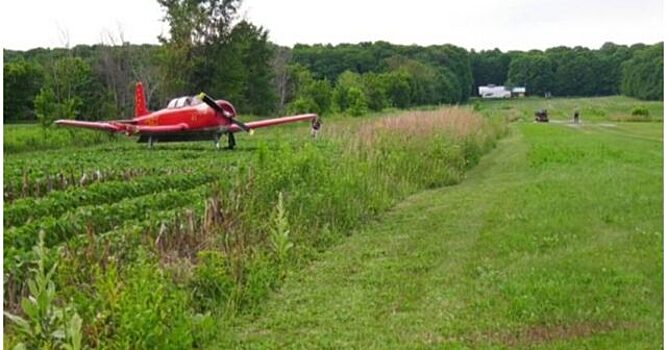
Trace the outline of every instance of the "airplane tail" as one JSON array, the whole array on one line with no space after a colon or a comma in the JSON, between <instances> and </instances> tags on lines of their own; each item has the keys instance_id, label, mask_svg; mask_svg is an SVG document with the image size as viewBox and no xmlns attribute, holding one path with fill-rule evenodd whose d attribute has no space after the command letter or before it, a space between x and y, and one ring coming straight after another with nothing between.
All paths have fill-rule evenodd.
<instances>
[{"instance_id":1,"label":"airplane tail","mask_svg":"<svg viewBox=\"0 0 667 350\"><path fill-rule=\"evenodd\" d=\"M146 105L146 101L145 97L143 84L139 81L136 85L135 100L135 117L138 117L149 114L149 112Z\"/></svg>"}]
</instances>

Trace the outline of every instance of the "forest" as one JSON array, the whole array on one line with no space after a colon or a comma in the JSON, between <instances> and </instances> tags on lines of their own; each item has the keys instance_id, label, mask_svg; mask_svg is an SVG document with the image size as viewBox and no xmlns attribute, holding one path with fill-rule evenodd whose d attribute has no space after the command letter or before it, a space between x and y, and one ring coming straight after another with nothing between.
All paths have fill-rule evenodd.
<instances>
[{"instance_id":1,"label":"forest","mask_svg":"<svg viewBox=\"0 0 667 350\"><path fill-rule=\"evenodd\" d=\"M237 18L239 1L200 1L200 6L192 6L188 1L159 0L171 29L168 37L159 37L160 45L137 45L126 42L122 31L107 33L100 44L69 47L49 49L39 48L23 51L4 50L4 102L3 119L5 123L40 121L46 127L56 119L69 118L88 120L112 119L131 116L133 105L133 88L136 81L142 81L146 87L149 106L153 109L164 107L170 98L205 91L213 96L231 101L241 113L263 116L285 113L312 112L322 114L343 113L354 116L389 108L406 108L422 105L459 104L476 95L477 86L490 84L527 87L528 94L542 96L547 93L553 96L601 96L621 94L647 100L663 100L663 42L652 45L638 44L630 46L605 43L600 49L556 47L545 50L503 52L499 50L471 51L449 44L425 46L392 44L383 41L333 45L296 45L292 48L278 46L268 40L269 30Z\"/></svg>"}]
</instances>

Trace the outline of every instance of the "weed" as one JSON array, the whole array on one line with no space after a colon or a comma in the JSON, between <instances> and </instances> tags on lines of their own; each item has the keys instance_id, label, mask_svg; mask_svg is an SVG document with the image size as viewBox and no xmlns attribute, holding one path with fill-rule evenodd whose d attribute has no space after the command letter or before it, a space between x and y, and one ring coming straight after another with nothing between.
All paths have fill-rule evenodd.
<instances>
[{"instance_id":1,"label":"weed","mask_svg":"<svg viewBox=\"0 0 667 350\"><path fill-rule=\"evenodd\" d=\"M641 116L648 117L650 113L649 112L648 108L647 108L644 106L635 106L632 110L631 115L634 116Z\"/></svg>"},{"instance_id":2,"label":"weed","mask_svg":"<svg viewBox=\"0 0 667 350\"><path fill-rule=\"evenodd\" d=\"M289 232L289 225L283 202L283 196L282 192L279 192L278 199L272 219L272 225L270 229L269 239L277 262L280 266L284 266L287 261L290 252L293 247L293 243L290 241Z\"/></svg>"},{"instance_id":3,"label":"weed","mask_svg":"<svg viewBox=\"0 0 667 350\"><path fill-rule=\"evenodd\" d=\"M57 306L57 299L56 288L53 277L57 267L57 262L49 269L46 265L48 251L44 243L44 233L40 232L38 244L33 248L35 253L37 267L31 269L32 277L27 281L30 296L21 300L21 308L26 318L6 312L3 315L13 322L18 342L13 349L53 349L58 348L74 350L82 349L82 320L71 305Z\"/></svg>"},{"instance_id":4,"label":"weed","mask_svg":"<svg viewBox=\"0 0 667 350\"><path fill-rule=\"evenodd\" d=\"M235 287L236 283L230 276L229 267L223 254L217 251L200 251L198 254L198 263L195 267L191 283L191 287L194 301L197 309L203 311L216 310L225 306Z\"/></svg>"}]
</instances>

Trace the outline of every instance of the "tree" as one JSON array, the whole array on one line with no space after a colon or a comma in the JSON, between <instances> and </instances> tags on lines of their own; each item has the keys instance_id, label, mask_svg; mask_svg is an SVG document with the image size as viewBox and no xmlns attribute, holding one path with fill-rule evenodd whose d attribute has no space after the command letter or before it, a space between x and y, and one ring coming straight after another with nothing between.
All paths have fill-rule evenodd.
<instances>
[{"instance_id":1,"label":"tree","mask_svg":"<svg viewBox=\"0 0 667 350\"><path fill-rule=\"evenodd\" d=\"M273 69L274 77L273 81L277 94L278 102L278 111L282 113L289 97L290 92L289 88L290 84L290 64L292 57L292 53L289 48L276 46L274 49L275 54L271 64Z\"/></svg>"},{"instance_id":2,"label":"tree","mask_svg":"<svg viewBox=\"0 0 667 350\"><path fill-rule=\"evenodd\" d=\"M375 111L380 111L389 105L389 102L387 96L387 88L385 84L385 81L380 74L372 73L367 73L362 75L362 81L364 93L368 102L368 109Z\"/></svg>"},{"instance_id":3,"label":"tree","mask_svg":"<svg viewBox=\"0 0 667 350\"><path fill-rule=\"evenodd\" d=\"M595 53L598 58L599 64L596 69L595 74L598 83L596 95L614 95L620 93L622 74L622 63L632 57L632 53L629 47L608 42L602 45L602 47Z\"/></svg>"},{"instance_id":4,"label":"tree","mask_svg":"<svg viewBox=\"0 0 667 350\"><path fill-rule=\"evenodd\" d=\"M479 52L471 51L470 56L470 62L473 75L472 94L476 95L478 91L477 88L480 86L485 86L490 84L499 85L503 85L507 80L508 71L511 60L511 55L502 52L498 49L483 51Z\"/></svg>"},{"instance_id":5,"label":"tree","mask_svg":"<svg viewBox=\"0 0 667 350\"><path fill-rule=\"evenodd\" d=\"M111 116L107 113L111 110L105 106L104 101L108 96L98 94L100 88L93 79L91 67L82 59L78 57L65 57L54 62L51 66L47 68L44 85L34 100L36 114L38 119L44 127L48 127L56 119L98 119Z\"/></svg>"},{"instance_id":6,"label":"tree","mask_svg":"<svg viewBox=\"0 0 667 350\"><path fill-rule=\"evenodd\" d=\"M507 84L511 86L525 86L528 92L535 95L542 95L553 90L554 75L552 62L541 52L536 52L524 53L517 56L512 60L509 67Z\"/></svg>"},{"instance_id":7,"label":"tree","mask_svg":"<svg viewBox=\"0 0 667 350\"><path fill-rule=\"evenodd\" d=\"M42 127L45 128L49 127L56 119L60 117L59 113L60 105L56 100L55 94L52 88L42 88L39 94L35 97L34 102L35 110L37 119ZM72 109L73 105L70 103L68 108ZM73 114L70 109L68 114Z\"/></svg>"},{"instance_id":8,"label":"tree","mask_svg":"<svg viewBox=\"0 0 667 350\"><path fill-rule=\"evenodd\" d=\"M558 47L545 50L545 55L551 62L554 73L551 93L558 96L591 96L596 94L598 84L595 73L600 64L596 56L588 49L580 47L571 48L565 47Z\"/></svg>"},{"instance_id":9,"label":"tree","mask_svg":"<svg viewBox=\"0 0 667 350\"><path fill-rule=\"evenodd\" d=\"M41 66L33 62L20 59L20 60L5 63L3 67L3 72L4 76L3 83L4 94L3 115L4 123L22 120L29 120L34 119L33 108L34 110L33 100L38 93L43 83L43 70Z\"/></svg>"},{"instance_id":10,"label":"tree","mask_svg":"<svg viewBox=\"0 0 667 350\"><path fill-rule=\"evenodd\" d=\"M239 106L239 110L244 112L262 115L266 115L274 111L276 106L276 95L274 89L272 88L273 72L270 64L274 56L273 46L268 43L268 32L261 27L257 27L246 21L242 21L233 28L229 42L233 45L237 47L241 58L242 66L241 70L248 73L243 77L241 94L245 105Z\"/></svg>"},{"instance_id":11,"label":"tree","mask_svg":"<svg viewBox=\"0 0 667 350\"><path fill-rule=\"evenodd\" d=\"M447 70L452 73L443 80L442 77L436 78L442 81L448 80L450 85L456 89L454 93L456 97L454 102L465 102L469 98L473 83L473 76L468 52L465 49L451 45L438 45L426 47L424 52L416 56L415 58L438 70ZM420 60L420 56L426 57ZM436 102L442 102L441 98Z\"/></svg>"},{"instance_id":12,"label":"tree","mask_svg":"<svg viewBox=\"0 0 667 350\"><path fill-rule=\"evenodd\" d=\"M104 83L104 87L115 112L112 114L129 116L133 110L134 104L134 96L133 81L130 57L128 48L130 46L122 42L122 33L119 46L110 33L108 45L101 45L100 54L100 58L95 68L95 72Z\"/></svg>"},{"instance_id":13,"label":"tree","mask_svg":"<svg viewBox=\"0 0 667 350\"><path fill-rule=\"evenodd\" d=\"M366 97L363 91L359 88L355 86L351 86L347 91L347 95L348 107L346 110L346 112L353 116L360 116L367 113L368 105Z\"/></svg>"},{"instance_id":14,"label":"tree","mask_svg":"<svg viewBox=\"0 0 667 350\"><path fill-rule=\"evenodd\" d=\"M312 113L323 114L327 113L331 110L332 90L331 86L328 80L315 80L309 70L298 64L291 67L291 81L293 82L295 94L295 99L290 105L289 112L296 113Z\"/></svg>"},{"instance_id":15,"label":"tree","mask_svg":"<svg viewBox=\"0 0 667 350\"><path fill-rule=\"evenodd\" d=\"M344 112L348 110L351 107L352 103L350 95L350 90L354 88L360 91L363 97L355 97L358 99L365 98L363 91L363 85L360 74L349 71L345 71L338 77L336 85L333 91L333 103L337 111ZM357 105L361 106L363 102L356 101Z\"/></svg>"},{"instance_id":16,"label":"tree","mask_svg":"<svg viewBox=\"0 0 667 350\"><path fill-rule=\"evenodd\" d=\"M388 105L398 108L406 108L410 106L412 92L410 84L410 75L404 71L392 71L394 72L383 73L380 77L385 87L386 94L388 101Z\"/></svg>"},{"instance_id":17,"label":"tree","mask_svg":"<svg viewBox=\"0 0 667 350\"><path fill-rule=\"evenodd\" d=\"M462 101L462 91L458 79L451 71L444 67L438 69L431 65L401 56L395 56L386 61L391 70L404 72L409 79L410 89L410 105L419 105L436 104L444 102L455 103Z\"/></svg>"},{"instance_id":18,"label":"tree","mask_svg":"<svg viewBox=\"0 0 667 350\"><path fill-rule=\"evenodd\" d=\"M621 91L626 95L646 100L662 100L664 97L663 83L664 61L664 47L662 42L654 45L638 50L633 54L632 58L624 63L622 69L623 70Z\"/></svg>"},{"instance_id":19,"label":"tree","mask_svg":"<svg viewBox=\"0 0 667 350\"><path fill-rule=\"evenodd\" d=\"M272 87L273 72L270 65L274 53L272 45L268 43L268 32L244 20L233 24L241 1L235 0L157 0L166 11L165 19L170 25L170 39L162 38L165 48L163 55L163 61L165 76L170 76L173 81L167 88L175 94L184 94L194 86L211 94L233 101L239 112L265 115L275 110L276 104L276 95Z\"/></svg>"},{"instance_id":20,"label":"tree","mask_svg":"<svg viewBox=\"0 0 667 350\"><path fill-rule=\"evenodd\" d=\"M164 49L161 55L164 81L168 83L164 87L168 95L181 95L187 93L189 88L194 85L203 90L208 90L213 86L214 77L220 75L210 71L220 63L218 59L223 57L221 47L226 43L232 28L232 23L240 5L240 0L157 0L165 11L164 21L168 23L170 27L169 37L160 37Z\"/></svg>"},{"instance_id":21,"label":"tree","mask_svg":"<svg viewBox=\"0 0 667 350\"><path fill-rule=\"evenodd\" d=\"M326 78L334 82L337 77L347 71L364 75L371 73L384 73L395 70L391 62L396 57L421 63L434 69L436 73L432 78L443 83L448 80L446 86L453 87L458 91L447 91L448 94L453 94L455 103L464 102L469 96L473 82L473 78L469 54L465 49L450 45L436 45L427 47L394 45L382 41L373 43L363 42L358 44L322 45L295 45L293 52L294 61L303 65L313 72L315 79ZM439 100L451 100L451 95L441 98L431 98L433 104ZM447 73L442 73L443 77L435 77L445 68ZM375 104L373 98L369 98L371 105ZM366 91L367 95L372 93L379 97L375 92Z\"/></svg>"}]
</instances>

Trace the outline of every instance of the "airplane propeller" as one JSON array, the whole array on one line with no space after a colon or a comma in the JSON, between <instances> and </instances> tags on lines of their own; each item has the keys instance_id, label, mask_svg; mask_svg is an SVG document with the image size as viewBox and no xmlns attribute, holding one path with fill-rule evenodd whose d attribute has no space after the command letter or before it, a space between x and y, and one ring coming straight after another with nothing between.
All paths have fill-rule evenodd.
<instances>
[{"instance_id":1,"label":"airplane propeller","mask_svg":"<svg viewBox=\"0 0 667 350\"><path fill-rule=\"evenodd\" d=\"M226 111L215 102L215 100L205 93L201 92L198 96L200 99L214 110L219 113L222 117L227 119L231 123L235 124L245 131L252 135L254 131L242 122L236 119L234 119L232 114Z\"/></svg>"}]
</instances>

